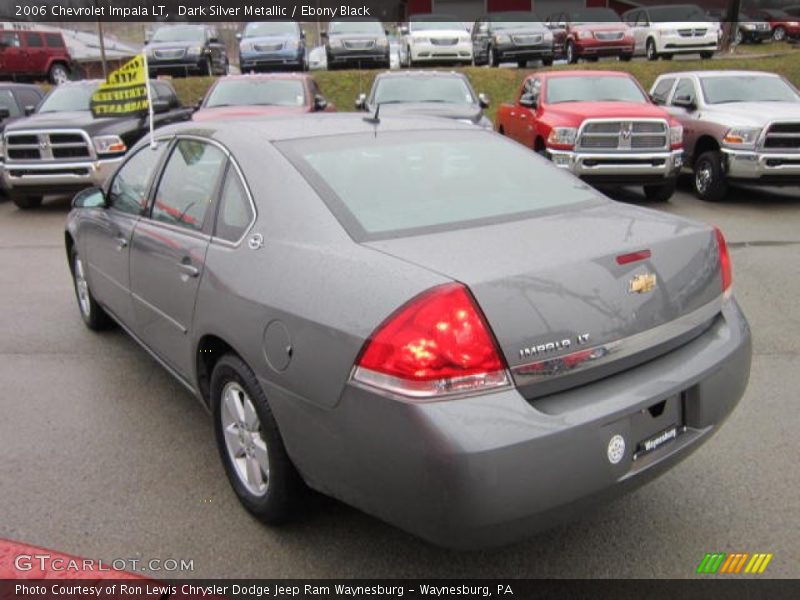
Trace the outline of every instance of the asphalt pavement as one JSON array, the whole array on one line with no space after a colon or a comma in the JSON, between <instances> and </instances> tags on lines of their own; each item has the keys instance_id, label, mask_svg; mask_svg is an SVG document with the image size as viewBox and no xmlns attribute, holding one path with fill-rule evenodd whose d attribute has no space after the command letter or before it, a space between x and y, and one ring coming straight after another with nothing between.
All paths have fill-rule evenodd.
<instances>
[{"instance_id":1,"label":"asphalt pavement","mask_svg":"<svg viewBox=\"0 0 800 600\"><path fill-rule=\"evenodd\" d=\"M651 207L720 225L727 236L733 255L735 292L751 324L754 337L754 359L749 389L735 412L714 439L660 479L575 521L555 528L514 546L488 551L463 553L439 549L336 501L317 497L301 520L274 530L259 523L240 506L227 482L214 445L210 419L204 409L121 330L98 334L87 331L79 318L63 248L63 228L69 199L47 201L40 211L21 211L5 200L0 206L0 536L95 559L192 560L194 570L178 573L148 572L157 577L692 577L706 552L773 552L767 575L800 578L800 466L800 359L800 188L762 190L741 188L720 204L701 203L684 189L670 202ZM616 198L644 204L638 193L620 192Z\"/></svg>"}]
</instances>

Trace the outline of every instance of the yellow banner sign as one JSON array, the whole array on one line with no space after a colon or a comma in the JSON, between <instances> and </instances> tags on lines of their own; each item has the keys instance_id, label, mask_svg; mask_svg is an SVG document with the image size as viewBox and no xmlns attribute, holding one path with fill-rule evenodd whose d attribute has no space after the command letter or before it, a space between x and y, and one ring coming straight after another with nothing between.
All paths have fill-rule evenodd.
<instances>
[{"instance_id":1,"label":"yellow banner sign","mask_svg":"<svg viewBox=\"0 0 800 600\"><path fill-rule=\"evenodd\" d=\"M92 96L90 104L91 111L95 117L114 116L121 117L141 114L147 111L149 107L147 93L147 71L145 67L145 61L143 55L138 55L117 70L109 74L106 83L101 84Z\"/></svg>"}]
</instances>

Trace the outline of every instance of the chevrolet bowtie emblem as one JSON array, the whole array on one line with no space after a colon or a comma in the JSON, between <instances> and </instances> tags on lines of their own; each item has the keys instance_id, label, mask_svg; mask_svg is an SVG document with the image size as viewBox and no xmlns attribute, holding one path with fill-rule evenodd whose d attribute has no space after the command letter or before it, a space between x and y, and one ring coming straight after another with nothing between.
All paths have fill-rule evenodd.
<instances>
[{"instance_id":1,"label":"chevrolet bowtie emblem","mask_svg":"<svg viewBox=\"0 0 800 600\"><path fill-rule=\"evenodd\" d=\"M657 281L657 277L655 274L645 273L643 274L637 275L629 281L629 287L628 289L629 293L635 293L640 294L650 292L656 287Z\"/></svg>"}]
</instances>

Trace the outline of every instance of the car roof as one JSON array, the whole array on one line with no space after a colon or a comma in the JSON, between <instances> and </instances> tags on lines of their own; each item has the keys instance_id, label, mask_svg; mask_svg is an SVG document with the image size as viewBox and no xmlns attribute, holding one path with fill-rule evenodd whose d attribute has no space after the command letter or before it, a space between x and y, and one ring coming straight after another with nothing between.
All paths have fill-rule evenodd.
<instances>
[{"instance_id":1,"label":"car roof","mask_svg":"<svg viewBox=\"0 0 800 600\"><path fill-rule=\"evenodd\" d=\"M684 71L665 73L659 76L659 79L667 77L689 77L693 76L714 77L739 76L758 76L778 78L781 76L774 73L764 71L746 70L699 70L695 71Z\"/></svg>"},{"instance_id":2,"label":"car roof","mask_svg":"<svg viewBox=\"0 0 800 600\"><path fill-rule=\"evenodd\" d=\"M445 130L459 130L473 132L482 131L472 125L450 119L412 115L406 116L381 116L377 125L371 122L370 117L362 113L318 113L297 116L253 117L239 118L216 122L186 122L161 128L156 133L156 137L176 135L194 135L215 140L232 149L258 143L283 141L343 135L368 134L380 136L381 133Z\"/></svg>"}]
</instances>

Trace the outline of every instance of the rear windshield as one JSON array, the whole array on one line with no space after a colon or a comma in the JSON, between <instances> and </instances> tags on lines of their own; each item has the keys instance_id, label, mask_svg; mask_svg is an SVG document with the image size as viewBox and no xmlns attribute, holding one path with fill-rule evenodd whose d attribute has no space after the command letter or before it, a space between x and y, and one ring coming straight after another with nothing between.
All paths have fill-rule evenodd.
<instances>
[{"instance_id":1,"label":"rear windshield","mask_svg":"<svg viewBox=\"0 0 800 600\"><path fill-rule=\"evenodd\" d=\"M776 77L737 75L738 76L714 77L704 77L700 79L706 104L713 104L772 101L777 102L800 102L800 96L783 79Z\"/></svg>"},{"instance_id":2,"label":"rear windshield","mask_svg":"<svg viewBox=\"0 0 800 600\"><path fill-rule=\"evenodd\" d=\"M628 77L554 77L549 79L547 83L547 104L553 104L572 102L618 101L644 103L648 101L643 91Z\"/></svg>"},{"instance_id":3,"label":"rear windshield","mask_svg":"<svg viewBox=\"0 0 800 600\"><path fill-rule=\"evenodd\" d=\"M524 147L494 133L470 131L447 131L364 134L288 141L276 144L317 191L343 226L356 241L401 237L523 219L546 212L598 201L587 186Z\"/></svg>"},{"instance_id":4,"label":"rear windshield","mask_svg":"<svg viewBox=\"0 0 800 600\"><path fill-rule=\"evenodd\" d=\"M377 80L374 96L372 103L393 103L424 102L464 104L471 104L475 102L472 92L464 80L459 77L387 77Z\"/></svg>"},{"instance_id":5,"label":"rear windshield","mask_svg":"<svg viewBox=\"0 0 800 600\"><path fill-rule=\"evenodd\" d=\"M212 90L205 104L206 108L225 106L259 105L276 106L302 106L305 102L305 93L303 81L296 79L233 79L219 81Z\"/></svg>"}]
</instances>

